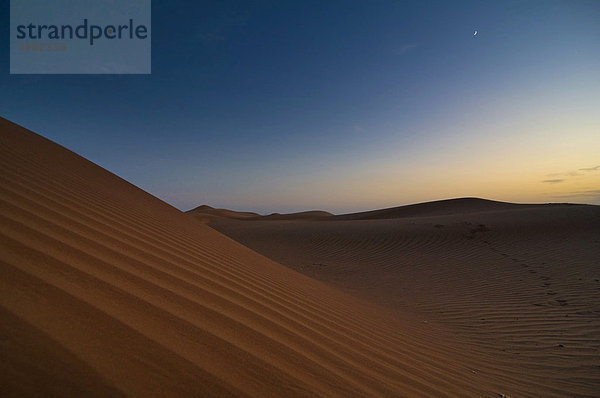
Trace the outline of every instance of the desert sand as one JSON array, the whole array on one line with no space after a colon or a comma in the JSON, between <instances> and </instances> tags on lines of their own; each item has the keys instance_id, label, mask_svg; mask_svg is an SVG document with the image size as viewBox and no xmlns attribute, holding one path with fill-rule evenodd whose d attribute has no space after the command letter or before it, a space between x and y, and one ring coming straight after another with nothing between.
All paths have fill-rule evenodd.
<instances>
[{"instance_id":1,"label":"desert sand","mask_svg":"<svg viewBox=\"0 0 600 398\"><path fill-rule=\"evenodd\" d=\"M3 397L130 396L134 397L195 396L340 396L557 396L598 395L598 370L598 211L596 207L563 207L418 218L360 220L313 217L309 220L221 220L208 224L178 210L63 147L0 118L0 384ZM212 228L221 229L250 247L246 247Z\"/></svg>"},{"instance_id":2,"label":"desert sand","mask_svg":"<svg viewBox=\"0 0 600 398\"><path fill-rule=\"evenodd\" d=\"M474 372L468 355L447 333L414 321L409 314L403 319L382 308L289 269L245 247L72 152L6 120L0 120L0 268L0 307L1 383L3 397L44 396L178 396L471 396L500 394L489 380Z\"/></svg>"},{"instance_id":3,"label":"desert sand","mask_svg":"<svg viewBox=\"0 0 600 398\"><path fill-rule=\"evenodd\" d=\"M210 225L256 251L294 270L394 311L400 320L408 313L414 314L422 323L435 326L454 337L466 356L475 364L476 374L494 385L494 390L512 396L600 396L600 207L581 205L522 205L471 198L462 198L331 217L310 221L260 222L217 222Z\"/></svg>"}]
</instances>

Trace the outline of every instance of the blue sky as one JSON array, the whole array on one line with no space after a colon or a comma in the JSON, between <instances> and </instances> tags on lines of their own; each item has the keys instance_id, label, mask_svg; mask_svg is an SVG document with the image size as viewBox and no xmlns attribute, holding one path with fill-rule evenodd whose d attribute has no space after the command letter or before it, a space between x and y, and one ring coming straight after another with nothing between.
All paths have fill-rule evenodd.
<instances>
[{"instance_id":1,"label":"blue sky","mask_svg":"<svg viewBox=\"0 0 600 398\"><path fill-rule=\"evenodd\" d=\"M261 212L290 211L320 208L335 212L362 210L457 196L481 196L494 199L527 202L573 201L600 204L600 169L590 171L600 163L600 1L482 1L464 2L308 1L208 2L152 1L152 75L9 76L7 58L0 65L0 115L63 145L183 210L202 204ZM0 24L0 51L8 55L8 26ZM0 17L8 22L9 5L1 3Z\"/></svg>"}]
</instances>

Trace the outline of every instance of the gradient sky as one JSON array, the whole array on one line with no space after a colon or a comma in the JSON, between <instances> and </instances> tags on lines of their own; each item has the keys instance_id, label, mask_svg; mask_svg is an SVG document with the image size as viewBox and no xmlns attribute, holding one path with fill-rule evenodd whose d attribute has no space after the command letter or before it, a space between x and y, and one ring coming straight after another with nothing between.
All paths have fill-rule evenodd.
<instances>
[{"instance_id":1,"label":"gradient sky","mask_svg":"<svg viewBox=\"0 0 600 398\"><path fill-rule=\"evenodd\" d=\"M8 44L9 2L0 4L0 52L6 55L0 65L0 115L57 142L91 160L184 211L201 204L266 213L318 208L335 212L359 211L451 197L472 196L519 202L576 202L600 204L600 1L444 1L438 2L334 1L212 2L152 1L152 74L147 76L99 76L9 75Z\"/></svg>"}]
</instances>

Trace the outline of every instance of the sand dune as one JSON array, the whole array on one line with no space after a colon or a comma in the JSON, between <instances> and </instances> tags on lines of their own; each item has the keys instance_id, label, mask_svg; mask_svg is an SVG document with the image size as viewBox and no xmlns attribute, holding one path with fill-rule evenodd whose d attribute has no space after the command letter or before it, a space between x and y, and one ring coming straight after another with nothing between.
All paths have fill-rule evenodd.
<instances>
[{"instance_id":1,"label":"sand dune","mask_svg":"<svg viewBox=\"0 0 600 398\"><path fill-rule=\"evenodd\" d=\"M193 209L186 212L186 213L191 215L197 220L204 222L210 222L227 219L253 221L262 220L310 220L326 218L332 216L332 214L325 211L316 210L285 214L275 213L263 216L253 212L242 212L225 209L216 209L206 205L202 205Z\"/></svg>"},{"instance_id":2,"label":"sand dune","mask_svg":"<svg viewBox=\"0 0 600 398\"><path fill-rule=\"evenodd\" d=\"M440 216L456 214L464 214L497 210L501 210L529 208L541 206L534 204L517 204L490 200L478 198L456 198L415 204L383 209L356 213L346 214L335 216L337 220L366 220L400 218L435 216Z\"/></svg>"},{"instance_id":3,"label":"sand dune","mask_svg":"<svg viewBox=\"0 0 600 398\"><path fill-rule=\"evenodd\" d=\"M310 210L312 211L307 211L292 213L283 214L275 213L265 216L263 216L259 219L264 220L306 220L325 219L332 216L332 214L328 212L319 210Z\"/></svg>"},{"instance_id":4,"label":"sand dune","mask_svg":"<svg viewBox=\"0 0 600 398\"><path fill-rule=\"evenodd\" d=\"M207 222L214 221L222 219L247 219L261 217L259 214L251 212L242 212L225 209L216 209L210 206L206 205L202 205L186 212L188 214L192 215L196 219L203 222Z\"/></svg>"},{"instance_id":5,"label":"sand dune","mask_svg":"<svg viewBox=\"0 0 600 398\"><path fill-rule=\"evenodd\" d=\"M255 250L295 270L395 311L400 317L409 312L421 317L421 321L450 333L458 340L476 366L478 374L491 381L497 390L513 396L599 396L600 389L600 207L580 205L517 205L473 199L458 199L330 218L313 222L214 223L213 227Z\"/></svg>"},{"instance_id":6,"label":"sand dune","mask_svg":"<svg viewBox=\"0 0 600 398\"><path fill-rule=\"evenodd\" d=\"M2 396L130 396L143 397L162 396L497 396L498 384L473 371L473 355L443 330L417 321L411 314L398 315L295 272L239 244L75 154L8 121L0 120L0 331Z\"/></svg>"}]
</instances>

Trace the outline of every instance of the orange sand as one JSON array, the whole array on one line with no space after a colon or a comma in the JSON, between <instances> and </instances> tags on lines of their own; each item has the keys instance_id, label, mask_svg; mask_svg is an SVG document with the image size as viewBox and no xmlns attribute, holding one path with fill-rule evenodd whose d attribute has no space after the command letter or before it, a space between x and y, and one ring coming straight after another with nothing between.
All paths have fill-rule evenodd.
<instances>
[{"instance_id":1,"label":"orange sand","mask_svg":"<svg viewBox=\"0 0 600 398\"><path fill-rule=\"evenodd\" d=\"M0 384L3 397L44 396L133 396L137 397L192 396L331 396L494 396L501 392L487 375L474 372L472 361L479 353L457 343L451 335L408 314L402 316L295 272L245 247L77 155L2 118L0 125L0 328L1 361Z\"/></svg>"}]
</instances>

